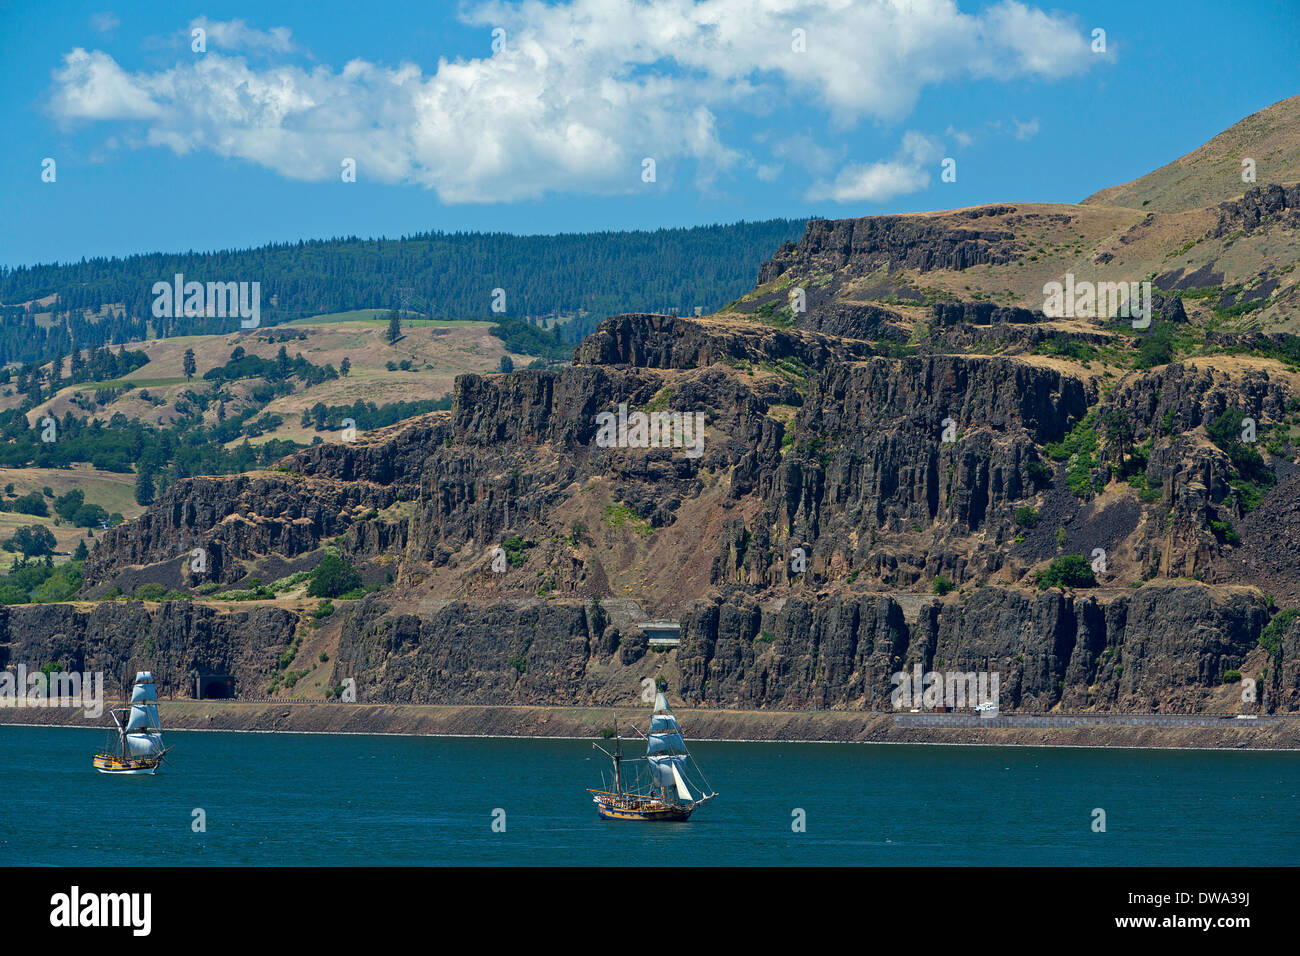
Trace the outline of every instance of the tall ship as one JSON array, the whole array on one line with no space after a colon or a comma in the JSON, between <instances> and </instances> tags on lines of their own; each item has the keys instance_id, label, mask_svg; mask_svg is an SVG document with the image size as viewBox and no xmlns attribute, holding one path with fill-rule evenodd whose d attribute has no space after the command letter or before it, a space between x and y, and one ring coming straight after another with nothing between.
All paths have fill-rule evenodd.
<instances>
[{"instance_id":1,"label":"tall ship","mask_svg":"<svg viewBox=\"0 0 1300 956\"><path fill-rule=\"evenodd\" d=\"M688 750L679 726L666 698L667 683L659 682L648 734L643 734L646 741L646 756L624 758L615 717L615 744L613 753L596 744L592 745L611 759L613 766L613 789L589 790L601 817L614 820L655 821L686 821L698 807L716 796ZM699 796L694 793L687 775L688 763L693 767L702 784L696 786ZM645 761L645 778L640 772L640 761Z\"/></svg>"},{"instance_id":2,"label":"tall ship","mask_svg":"<svg viewBox=\"0 0 1300 956\"><path fill-rule=\"evenodd\" d=\"M170 748L163 746L158 711L158 699L152 674L148 671L137 672L128 706L110 711L117 726L114 740L106 751L93 757L93 765L100 773L134 774L156 774Z\"/></svg>"}]
</instances>

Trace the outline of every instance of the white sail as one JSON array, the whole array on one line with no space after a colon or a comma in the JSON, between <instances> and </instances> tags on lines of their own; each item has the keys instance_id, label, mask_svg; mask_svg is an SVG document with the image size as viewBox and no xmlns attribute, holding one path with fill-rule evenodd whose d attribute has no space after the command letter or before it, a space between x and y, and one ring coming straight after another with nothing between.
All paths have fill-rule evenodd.
<instances>
[{"instance_id":1,"label":"white sail","mask_svg":"<svg viewBox=\"0 0 1300 956\"><path fill-rule=\"evenodd\" d=\"M685 757L674 755L662 755L647 757L651 779L656 787L671 789L676 787L675 770L678 774L685 769Z\"/></svg>"},{"instance_id":2,"label":"white sail","mask_svg":"<svg viewBox=\"0 0 1300 956\"><path fill-rule=\"evenodd\" d=\"M144 757L155 756L163 751L163 744L160 736L155 733L134 733L125 735L124 739L127 755L135 757Z\"/></svg>"},{"instance_id":3,"label":"white sail","mask_svg":"<svg viewBox=\"0 0 1300 956\"><path fill-rule=\"evenodd\" d=\"M138 677L131 696L131 703L154 702L158 701L155 686L147 672L142 672ZM139 681L139 676L148 677L148 681Z\"/></svg>"},{"instance_id":4,"label":"white sail","mask_svg":"<svg viewBox=\"0 0 1300 956\"><path fill-rule=\"evenodd\" d=\"M674 779L676 790L679 798L686 802L690 802L694 799L681 774L676 765L672 765L672 775Z\"/></svg>"},{"instance_id":5,"label":"white sail","mask_svg":"<svg viewBox=\"0 0 1300 956\"><path fill-rule=\"evenodd\" d=\"M157 704L133 704L128 722L125 729L128 734L143 731L156 731L160 730Z\"/></svg>"},{"instance_id":6,"label":"white sail","mask_svg":"<svg viewBox=\"0 0 1300 956\"><path fill-rule=\"evenodd\" d=\"M682 733L661 689L657 695L649 733L647 737L647 761L651 779L656 787L676 792L678 800L688 803L696 801L685 780L686 762L690 759Z\"/></svg>"},{"instance_id":7,"label":"white sail","mask_svg":"<svg viewBox=\"0 0 1300 956\"><path fill-rule=\"evenodd\" d=\"M661 732L650 734L647 738L647 754L668 754L683 755L687 753L684 741L680 733L674 732Z\"/></svg>"}]
</instances>

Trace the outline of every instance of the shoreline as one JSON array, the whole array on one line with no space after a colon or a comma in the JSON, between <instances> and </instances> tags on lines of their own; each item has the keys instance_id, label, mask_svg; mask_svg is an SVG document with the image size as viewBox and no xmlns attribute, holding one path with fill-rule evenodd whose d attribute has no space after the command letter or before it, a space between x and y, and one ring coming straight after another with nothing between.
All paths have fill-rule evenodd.
<instances>
[{"instance_id":1,"label":"shoreline","mask_svg":"<svg viewBox=\"0 0 1300 956\"><path fill-rule=\"evenodd\" d=\"M1224 725L1166 725L1115 723L1118 715L1098 715L1112 722L1055 726L902 726L891 714L839 711L755 711L676 708L676 713L691 740L721 742L845 743L916 744L980 746L1048 746L1121 749L1300 750L1300 718L1271 721L1224 721ZM594 740L610 725L611 708L515 705L284 703L186 699L160 702L165 728L180 731L455 737L470 738ZM80 708L4 708L0 708L0 725L111 729L102 718L87 719ZM629 706L619 724L635 723L644 708Z\"/></svg>"}]
</instances>

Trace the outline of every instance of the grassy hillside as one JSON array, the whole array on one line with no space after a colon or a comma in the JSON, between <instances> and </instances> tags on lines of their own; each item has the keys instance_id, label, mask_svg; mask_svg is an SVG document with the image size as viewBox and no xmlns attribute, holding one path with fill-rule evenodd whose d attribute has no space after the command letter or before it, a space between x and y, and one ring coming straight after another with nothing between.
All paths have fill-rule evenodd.
<instances>
[{"instance_id":1,"label":"grassy hillside","mask_svg":"<svg viewBox=\"0 0 1300 956\"><path fill-rule=\"evenodd\" d=\"M1116 206L1164 212L1180 212L1217 204L1240 196L1248 186L1242 180L1242 159L1255 159L1257 183L1291 183L1300 181L1300 96L1293 96L1250 115L1191 152L1133 181L1102 190L1084 200L1085 205Z\"/></svg>"},{"instance_id":2,"label":"grassy hillside","mask_svg":"<svg viewBox=\"0 0 1300 956\"><path fill-rule=\"evenodd\" d=\"M299 320L279 329L217 335L182 336L129 345L148 354L149 362L120 379L65 385L53 396L26 410L26 419L33 427L46 416L109 419L119 412L131 420L158 426L173 425L189 417L184 394L209 387L203 375L226 363L235 349L272 361L282 346L290 356L300 355L314 365L341 368L346 358L350 373L260 403L254 393L263 382L259 377L224 382L222 392L228 416L256 406L263 415L279 415L285 422L251 437L255 445L273 438L309 443L320 433L299 424L303 411L318 403L336 407L361 401L382 404L437 399L449 393L456 375L466 372L499 372L503 356L522 368L534 357L508 351L490 322L405 320L401 338L391 344L387 337L388 323L377 310L364 310ZM11 387L0 388L0 410L19 408L26 396ZM193 351L196 371L191 380L183 374L185 352ZM204 422L216 423L217 404L201 412Z\"/></svg>"}]
</instances>

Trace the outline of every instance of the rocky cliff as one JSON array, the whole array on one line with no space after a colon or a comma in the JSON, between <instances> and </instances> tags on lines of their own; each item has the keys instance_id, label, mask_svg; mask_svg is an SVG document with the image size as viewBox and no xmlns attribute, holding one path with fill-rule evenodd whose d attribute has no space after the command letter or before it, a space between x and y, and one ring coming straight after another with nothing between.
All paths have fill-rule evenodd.
<instances>
[{"instance_id":1,"label":"rocky cliff","mask_svg":"<svg viewBox=\"0 0 1300 956\"><path fill-rule=\"evenodd\" d=\"M622 315L604 321L565 368L459 377L451 410L298 452L267 473L178 481L138 520L109 531L84 567L88 600L156 582L193 600L12 609L4 613L0 650L11 661L148 661L177 689L193 669L237 673L243 688L273 692L282 673L316 667L326 689L352 677L362 701L603 705L636 699L645 677L667 676L682 695L712 707L886 710L897 671L997 671L1005 710L1223 711L1243 706L1240 680L1256 680L1264 709L1300 709L1300 638L1293 626L1266 648L1258 643L1272 615L1300 599L1294 425L1300 425L1298 378L1285 339L1204 334L1174 362L1139 331L1107 321L1051 321L1038 310L941 283L1024 262L1043 239L1105 222L1119 263L1160 221L1126 211L997 206L929 216L810 221L806 235L763 266L755 292L717 316ZM332 617L299 589L243 605L221 591L312 569L330 548L357 565L377 593L339 601ZM1220 210L1224 226L1290 229L1291 193L1257 190ZM614 623L602 609L621 601L683 622L680 647L652 650L634 614ZM1156 298L1156 330L1190 338L1199 319L1174 292Z\"/></svg>"}]
</instances>

